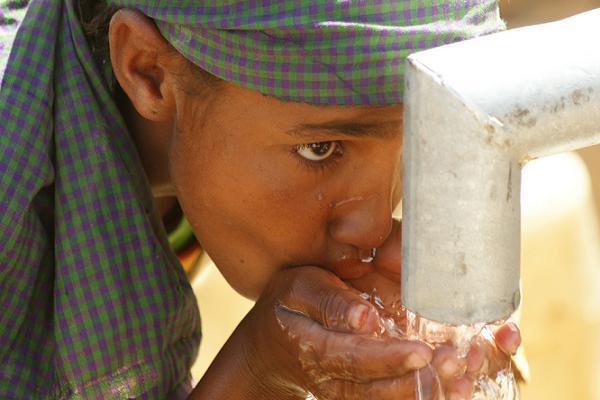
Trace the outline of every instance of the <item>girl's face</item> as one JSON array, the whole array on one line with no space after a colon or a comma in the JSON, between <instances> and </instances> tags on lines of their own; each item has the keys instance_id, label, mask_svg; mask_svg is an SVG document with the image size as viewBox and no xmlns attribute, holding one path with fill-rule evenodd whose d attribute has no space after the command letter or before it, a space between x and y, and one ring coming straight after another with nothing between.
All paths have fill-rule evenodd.
<instances>
[{"instance_id":1,"label":"girl's face","mask_svg":"<svg viewBox=\"0 0 600 400\"><path fill-rule=\"evenodd\" d=\"M402 106L314 106L301 103L285 102L225 82L208 106L198 96L177 92L175 129L168 152L170 176L180 203L200 242L232 286L243 295L255 299L274 273L283 268L302 265L316 265L331 269L347 280L369 269L369 265L358 260L369 255L371 248L378 247L390 233L393 209L400 200L401 191Z\"/></svg>"}]
</instances>

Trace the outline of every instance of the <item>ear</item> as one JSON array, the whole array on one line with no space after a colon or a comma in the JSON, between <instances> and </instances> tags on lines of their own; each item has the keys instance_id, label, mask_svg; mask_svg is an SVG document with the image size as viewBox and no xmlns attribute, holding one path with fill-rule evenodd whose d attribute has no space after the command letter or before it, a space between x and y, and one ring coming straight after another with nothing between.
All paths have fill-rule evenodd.
<instances>
[{"instance_id":1,"label":"ear","mask_svg":"<svg viewBox=\"0 0 600 400\"><path fill-rule=\"evenodd\" d=\"M114 73L117 80L139 114L148 120L157 121L165 121L172 118L175 108L173 88L174 78L170 72L173 65L173 52L171 47L160 33L152 20L136 10L122 9L116 12L110 21L109 34L110 55Z\"/></svg>"}]
</instances>

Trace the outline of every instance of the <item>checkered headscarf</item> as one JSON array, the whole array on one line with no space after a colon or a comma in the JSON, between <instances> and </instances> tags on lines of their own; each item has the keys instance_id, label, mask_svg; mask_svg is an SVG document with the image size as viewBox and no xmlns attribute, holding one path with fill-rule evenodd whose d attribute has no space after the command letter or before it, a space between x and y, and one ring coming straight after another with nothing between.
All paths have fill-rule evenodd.
<instances>
[{"instance_id":1,"label":"checkered headscarf","mask_svg":"<svg viewBox=\"0 0 600 400\"><path fill-rule=\"evenodd\" d=\"M462 40L504 29L504 24L499 16L497 0L226 0L150 1L144 0L109 0L115 5L137 8L155 20L162 33L172 45L191 61L216 76L254 90L283 99L318 104L388 104L402 102L404 60L412 52Z\"/></svg>"}]
</instances>

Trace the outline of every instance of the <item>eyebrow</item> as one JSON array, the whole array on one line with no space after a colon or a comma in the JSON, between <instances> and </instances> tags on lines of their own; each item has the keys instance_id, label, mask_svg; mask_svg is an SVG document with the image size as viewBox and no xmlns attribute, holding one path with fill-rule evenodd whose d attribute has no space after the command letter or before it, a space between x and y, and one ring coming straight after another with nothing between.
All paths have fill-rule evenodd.
<instances>
[{"instance_id":1,"label":"eyebrow","mask_svg":"<svg viewBox=\"0 0 600 400\"><path fill-rule=\"evenodd\" d=\"M287 131L289 135L299 138L305 138L309 139L322 135L329 135L353 137L369 137L381 139L392 139L402 135L402 119L398 119L379 123L366 123L343 121L333 121L317 124L301 124Z\"/></svg>"}]
</instances>

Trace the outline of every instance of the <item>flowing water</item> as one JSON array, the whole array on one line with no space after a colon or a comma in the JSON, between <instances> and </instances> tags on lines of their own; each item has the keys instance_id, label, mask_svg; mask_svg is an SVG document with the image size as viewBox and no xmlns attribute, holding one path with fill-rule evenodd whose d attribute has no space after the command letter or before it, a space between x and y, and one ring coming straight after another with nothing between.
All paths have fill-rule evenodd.
<instances>
[{"instance_id":1,"label":"flowing water","mask_svg":"<svg viewBox=\"0 0 600 400\"><path fill-rule=\"evenodd\" d=\"M482 324L455 326L440 323L424 319L411 312L406 311L408 323L408 336L414 339L422 340L434 345L451 342L456 349L459 357L466 357L474 341L486 341L490 343L494 343L494 338L489 326ZM511 369L510 359L490 361L499 364L494 371L487 374L482 373L475 378L474 390L471 400L519 400L518 388L515 377ZM427 397L423 395L424 387L418 386L416 400L434 399L439 400L446 400L439 379L434 379L434 388L428 391L435 395ZM435 371L430 370L435 377Z\"/></svg>"},{"instance_id":2,"label":"flowing water","mask_svg":"<svg viewBox=\"0 0 600 400\"><path fill-rule=\"evenodd\" d=\"M419 340L426 342L435 348L444 344L451 344L456 350L458 357L466 357L473 344L483 345L486 341L489 346L494 343L494 337L489 325L483 323L471 325L454 326L425 319L407 310L398 303L385 306L378 294L374 292L369 294L363 292L362 297L368 300L378 308L380 312L383 329L382 335ZM510 359L505 355L497 352L491 354L488 358L488 372L475 377L474 390L471 400L519 400L518 386L514 374L511 369ZM415 396L415 400L447 400L444 391L442 382L433 366L429 366L417 372L417 386Z\"/></svg>"}]
</instances>

